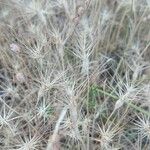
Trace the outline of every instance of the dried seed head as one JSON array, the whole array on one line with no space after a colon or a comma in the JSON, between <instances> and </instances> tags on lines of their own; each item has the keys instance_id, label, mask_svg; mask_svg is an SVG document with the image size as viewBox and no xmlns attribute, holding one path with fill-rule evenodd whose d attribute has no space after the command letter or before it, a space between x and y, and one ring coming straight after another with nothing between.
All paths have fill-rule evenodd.
<instances>
[{"instance_id":1,"label":"dried seed head","mask_svg":"<svg viewBox=\"0 0 150 150\"><path fill-rule=\"evenodd\" d=\"M84 12L84 8L81 6L80 6L77 11L77 13L79 16L83 14Z\"/></svg>"},{"instance_id":2,"label":"dried seed head","mask_svg":"<svg viewBox=\"0 0 150 150\"><path fill-rule=\"evenodd\" d=\"M90 1L91 0L85 0L85 4L88 5L89 5Z\"/></svg>"},{"instance_id":3,"label":"dried seed head","mask_svg":"<svg viewBox=\"0 0 150 150\"><path fill-rule=\"evenodd\" d=\"M116 110L121 107L124 103L124 101L120 100L118 100L115 105L114 111L115 110Z\"/></svg>"},{"instance_id":4,"label":"dried seed head","mask_svg":"<svg viewBox=\"0 0 150 150\"><path fill-rule=\"evenodd\" d=\"M22 83L26 81L24 74L22 72L18 72L16 75L16 78L18 82Z\"/></svg>"},{"instance_id":5,"label":"dried seed head","mask_svg":"<svg viewBox=\"0 0 150 150\"><path fill-rule=\"evenodd\" d=\"M147 16L143 18L143 22L145 22L149 20L150 20L150 15Z\"/></svg>"},{"instance_id":6,"label":"dried seed head","mask_svg":"<svg viewBox=\"0 0 150 150\"><path fill-rule=\"evenodd\" d=\"M77 17L73 18L73 21L75 24L79 22L79 16L75 16Z\"/></svg>"},{"instance_id":7,"label":"dried seed head","mask_svg":"<svg viewBox=\"0 0 150 150\"><path fill-rule=\"evenodd\" d=\"M11 51L15 52L16 53L20 53L20 48L17 44L13 43L9 45L11 46L10 47Z\"/></svg>"}]
</instances>

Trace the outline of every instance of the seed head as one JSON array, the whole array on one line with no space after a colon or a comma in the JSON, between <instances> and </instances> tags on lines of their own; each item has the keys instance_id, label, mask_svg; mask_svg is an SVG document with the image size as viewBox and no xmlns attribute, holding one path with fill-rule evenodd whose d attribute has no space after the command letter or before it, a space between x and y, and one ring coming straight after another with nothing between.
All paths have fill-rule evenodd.
<instances>
[{"instance_id":1,"label":"seed head","mask_svg":"<svg viewBox=\"0 0 150 150\"><path fill-rule=\"evenodd\" d=\"M18 72L16 75L17 82L18 80L21 84L22 83L26 81L24 74L22 72Z\"/></svg>"},{"instance_id":2,"label":"seed head","mask_svg":"<svg viewBox=\"0 0 150 150\"><path fill-rule=\"evenodd\" d=\"M11 46L10 47L11 51L15 52L16 53L20 53L20 48L17 44L13 43L9 45Z\"/></svg>"},{"instance_id":3,"label":"seed head","mask_svg":"<svg viewBox=\"0 0 150 150\"><path fill-rule=\"evenodd\" d=\"M81 6L80 6L77 11L77 12L79 16L83 14L84 12L84 8Z\"/></svg>"}]
</instances>

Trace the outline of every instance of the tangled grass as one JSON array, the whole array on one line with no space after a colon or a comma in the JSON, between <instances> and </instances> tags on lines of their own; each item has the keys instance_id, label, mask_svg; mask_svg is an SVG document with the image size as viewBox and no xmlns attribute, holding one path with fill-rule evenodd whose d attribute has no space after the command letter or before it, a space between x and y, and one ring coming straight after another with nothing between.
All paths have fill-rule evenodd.
<instances>
[{"instance_id":1,"label":"tangled grass","mask_svg":"<svg viewBox=\"0 0 150 150\"><path fill-rule=\"evenodd\" d=\"M150 0L0 0L0 150L150 150Z\"/></svg>"}]
</instances>

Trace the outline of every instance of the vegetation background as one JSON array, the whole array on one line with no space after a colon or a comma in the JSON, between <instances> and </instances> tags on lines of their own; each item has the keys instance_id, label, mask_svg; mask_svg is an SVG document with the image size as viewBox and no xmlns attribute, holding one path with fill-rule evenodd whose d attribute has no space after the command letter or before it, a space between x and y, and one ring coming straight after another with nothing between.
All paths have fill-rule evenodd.
<instances>
[{"instance_id":1,"label":"vegetation background","mask_svg":"<svg viewBox=\"0 0 150 150\"><path fill-rule=\"evenodd\" d=\"M150 150L150 0L0 0L0 150Z\"/></svg>"}]
</instances>

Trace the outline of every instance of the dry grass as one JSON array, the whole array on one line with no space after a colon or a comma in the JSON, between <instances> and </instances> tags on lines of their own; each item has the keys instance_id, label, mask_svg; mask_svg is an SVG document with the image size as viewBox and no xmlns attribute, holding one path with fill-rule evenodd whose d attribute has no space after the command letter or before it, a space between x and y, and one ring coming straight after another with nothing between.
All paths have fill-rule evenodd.
<instances>
[{"instance_id":1,"label":"dry grass","mask_svg":"<svg viewBox=\"0 0 150 150\"><path fill-rule=\"evenodd\" d=\"M3 150L103 150L150 150L150 48L150 0L0 0L0 149Z\"/></svg>"}]
</instances>

